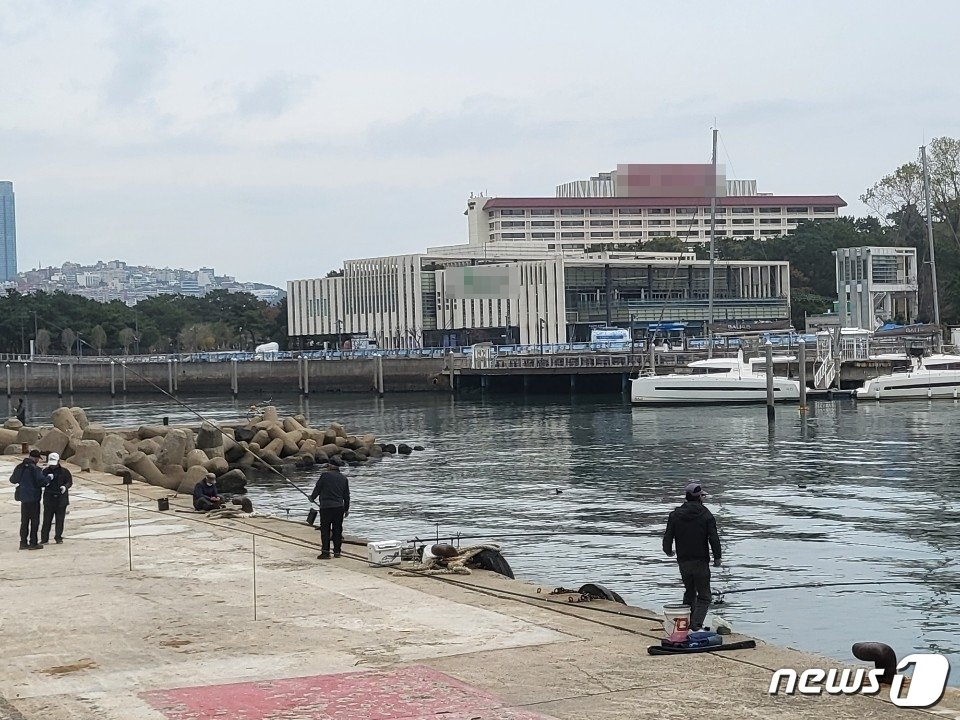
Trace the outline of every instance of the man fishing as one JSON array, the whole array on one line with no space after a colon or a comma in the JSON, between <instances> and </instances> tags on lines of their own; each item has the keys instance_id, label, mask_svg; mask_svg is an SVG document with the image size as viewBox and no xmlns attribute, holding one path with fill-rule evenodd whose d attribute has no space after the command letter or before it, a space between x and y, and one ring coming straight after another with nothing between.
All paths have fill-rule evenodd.
<instances>
[{"instance_id":1,"label":"man fishing","mask_svg":"<svg viewBox=\"0 0 960 720\"><path fill-rule=\"evenodd\" d=\"M675 543L678 564L684 588L683 603L691 608L690 630L695 631L702 628L711 600L710 549L713 553L714 566L721 566L721 547L715 519L712 514L703 504L703 499L707 496L699 482L690 482L685 489L685 502L670 513L663 538L663 549L666 555L673 556Z\"/></svg>"}]
</instances>

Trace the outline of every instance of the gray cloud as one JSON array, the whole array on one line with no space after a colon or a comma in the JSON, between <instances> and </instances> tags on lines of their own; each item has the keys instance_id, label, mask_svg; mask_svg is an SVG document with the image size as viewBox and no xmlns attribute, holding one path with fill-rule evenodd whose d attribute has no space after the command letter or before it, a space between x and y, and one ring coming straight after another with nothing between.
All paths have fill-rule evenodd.
<instances>
[{"instance_id":1,"label":"gray cloud","mask_svg":"<svg viewBox=\"0 0 960 720\"><path fill-rule=\"evenodd\" d=\"M115 61L102 90L102 98L106 105L116 108L123 108L148 102L152 94L160 85L173 43L159 23L159 15L153 8L128 6L121 3L110 13L113 26L108 46L115 56Z\"/></svg>"},{"instance_id":2,"label":"gray cloud","mask_svg":"<svg viewBox=\"0 0 960 720\"><path fill-rule=\"evenodd\" d=\"M242 116L275 118L279 116L298 103L307 93L315 82L315 78L311 77L285 75L281 74L266 78L253 85L241 88L237 93L237 110Z\"/></svg>"}]
</instances>

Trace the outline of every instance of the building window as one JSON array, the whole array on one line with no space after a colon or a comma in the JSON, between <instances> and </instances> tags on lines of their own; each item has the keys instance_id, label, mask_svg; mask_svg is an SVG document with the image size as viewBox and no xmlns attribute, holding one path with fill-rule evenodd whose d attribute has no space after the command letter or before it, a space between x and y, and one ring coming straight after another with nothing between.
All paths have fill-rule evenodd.
<instances>
[{"instance_id":1,"label":"building window","mask_svg":"<svg viewBox=\"0 0 960 720\"><path fill-rule=\"evenodd\" d=\"M619 234L621 238L637 238L642 237L643 234L642 231L623 231Z\"/></svg>"},{"instance_id":2,"label":"building window","mask_svg":"<svg viewBox=\"0 0 960 720\"><path fill-rule=\"evenodd\" d=\"M761 230L760 233L761 236L778 236L782 234L782 231L778 230Z\"/></svg>"},{"instance_id":3,"label":"building window","mask_svg":"<svg viewBox=\"0 0 960 720\"><path fill-rule=\"evenodd\" d=\"M734 236L753 236L754 232L751 230L734 230L733 233Z\"/></svg>"},{"instance_id":4,"label":"building window","mask_svg":"<svg viewBox=\"0 0 960 720\"><path fill-rule=\"evenodd\" d=\"M501 216L519 216L521 217L525 215L525 211L521 209L506 209L501 211Z\"/></svg>"},{"instance_id":5,"label":"building window","mask_svg":"<svg viewBox=\"0 0 960 720\"><path fill-rule=\"evenodd\" d=\"M569 238L573 239L578 238L584 238L584 232L561 232L561 238Z\"/></svg>"},{"instance_id":6,"label":"building window","mask_svg":"<svg viewBox=\"0 0 960 720\"><path fill-rule=\"evenodd\" d=\"M521 228L525 226L525 221L501 221L501 228Z\"/></svg>"},{"instance_id":7,"label":"building window","mask_svg":"<svg viewBox=\"0 0 960 720\"><path fill-rule=\"evenodd\" d=\"M733 214L754 214L755 209L751 207L747 208L743 207L732 207L731 210Z\"/></svg>"},{"instance_id":8,"label":"building window","mask_svg":"<svg viewBox=\"0 0 960 720\"><path fill-rule=\"evenodd\" d=\"M731 222L735 225L753 225L755 221L753 218L745 219L736 218Z\"/></svg>"},{"instance_id":9,"label":"building window","mask_svg":"<svg viewBox=\"0 0 960 720\"><path fill-rule=\"evenodd\" d=\"M531 226L534 227L551 227L549 228L555 227L555 223L552 221L531 221Z\"/></svg>"},{"instance_id":10,"label":"building window","mask_svg":"<svg viewBox=\"0 0 960 720\"><path fill-rule=\"evenodd\" d=\"M798 224L807 220L807 218L801 218L794 217L790 218L787 218L786 222L790 224Z\"/></svg>"},{"instance_id":11,"label":"building window","mask_svg":"<svg viewBox=\"0 0 960 720\"><path fill-rule=\"evenodd\" d=\"M621 228L622 227L638 227L643 225L643 220L621 220L619 224Z\"/></svg>"},{"instance_id":12,"label":"building window","mask_svg":"<svg viewBox=\"0 0 960 720\"><path fill-rule=\"evenodd\" d=\"M620 208L618 212L619 216L630 215L641 215L642 213L641 208Z\"/></svg>"},{"instance_id":13,"label":"building window","mask_svg":"<svg viewBox=\"0 0 960 720\"><path fill-rule=\"evenodd\" d=\"M585 225L583 220L578 221L561 221L561 227L582 227Z\"/></svg>"},{"instance_id":14,"label":"building window","mask_svg":"<svg viewBox=\"0 0 960 720\"><path fill-rule=\"evenodd\" d=\"M660 226L668 226L671 224L671 220L660 220L657 219L653 220L649 220L647 225L653 227Z\"/></svg>"},{"instance_id":15,"label":"building window","mask_svg":"<svg viewBox=\"0 0 960 720\"><path fill-rule=\"evenodd\" d=\"M526 233L503 233L502 236L505 239L522 239L526 237Z\"/></svg>"},{"instance_id":16,"label":"building window","mask_svg":"<svg viewBox=\"0 0 960 720\"><path fill-rule=\"evenodd\" d=\"M591 227L612 227L615 221L611 220L593 220L589 222Z\"/></svg>"},{"instance_id":17,"label":"building window","mask_svg":"<svg viewBox=\"0 0 960 720\"><path fill-rule=\"evenodd\" d=\"M670 208L652 208L647 210L647 215L670 215Z\"/></svg>"},{"instance_id":18,"label":"building window","mask_svg":"<svg viewBox=\"0 0 960 720\"><path fill-rule=\"evenodd\" d=\"M679 215L696 214L697 212L697 208L683 207L679 207L675 209L675 214Z\"/></svg>"},{"instance_id":19,"label":"building window","mask_svg":"<svg viewBox=\"0 0 960 720\"><path fill-rule=\"evenodd\" d=\"M774 218L763 218L759 221L761 225L779 225L783 223L782 219L778 218L772 219Z\"/></svg>"},{"instance_id":20,"label":"building window","mask_svg":"<svg viewBox=\"0 0 960 720\"><path fill-rule=\"evenodd\" d=\"M530 211L532 216L550 216L550 217L554 216L554 209L534 209Z\"/></svg>"},{"instance_id":21,"label":"building window","mask_svg":"<svg viewBox=\"0 0 960 720\"><path fill-rule=\"evenodd\" d=\"M613 238L613 232L591 232L590 235L591 238Z\"/></svg>"},{"instance_id":22,"label":"building window","mask_svg":"<svg viewBox=\"0 0 960 720\"><path fill-rule=\"evenodd\" d=\"M834 213L836 208L830 207L818 207L814 206L812 211L815 213Z\"/></svg>"},{"instance_id":23,"label":"building window","mask_svg":"<svg viewBox=\"0 0 960 720\"><path fill-rule=\"evenodd\" d=\"M531 234L533 239L556 239L556 233L550 232L535 232Z\"/></svg>"},{"instance_id":24,"label":"building window","mask_svg":"<svg viewBox=\"0 0 960 720\"><path fill-rule=\"evenodd\" d=\"M584 209L576 209L568 208L566 209L561 209L560 214L563 216L580 216L584 215Z\"/></svg>"},{"instance_id":25,"label":"building window","mask_svg":"<svg viewBox=\"0 0 960 720\"><path fill-rule=\"evenodd\" d=\"M671 233L668 231L651 231L648 233L649 237L670 237Z\"/></svg>"},{"instance_id":26,"label":"building window","mask_svg":"<svg viewBox=\"0 0 960 720\"><path fill-rule=\"evenodd\" d=\"M590 209L590 215L613 215L613 209L598 208Z\"/></svg>"},{"instance_id":27,"label":"building window","mask_svg":"<svg viewBox=\"0 0 960 720\"><path fill-rule=\"evenodd\" d=\"M778 207L761 207L758 211L762 214L782 214L782 208Z\"/></svg>"},{"instance_id":28,"label":"building window","mask_svg":"<svg viewBox=\"0 0 960 720\"><path fill-rule=\"evenodd\" d=\"M791 207L786 208L787 213L809 213L809 207L796 206Z\"/></svg>"}]
</instances>

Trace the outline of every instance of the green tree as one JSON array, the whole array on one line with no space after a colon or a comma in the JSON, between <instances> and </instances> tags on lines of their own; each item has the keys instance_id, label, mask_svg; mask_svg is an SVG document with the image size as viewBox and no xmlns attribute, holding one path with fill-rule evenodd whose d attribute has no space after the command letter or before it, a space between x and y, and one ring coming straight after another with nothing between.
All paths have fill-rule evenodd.
<instances>
[{"instance_id":1,"label":"green tree","mask_svg":"<svg viewBox=\"0 0 960 720\"><path fill-rule=\"evenodd\" d=\"M123 327L117 335L123 349L124 354L127 355L130 353L130 349L136 339L136 335L134 330L128 327Z\"/></svg>"},{"instance_id":2,"label":"green tree","mask_svg":"<svg viewBox=\"0 0 960 720\"><path fill-rule=\"evenodd\" d=\"M68 355L72 354L76 340L76 334L71 328L64 328L61 333L61 338L64 354Z\"/></svg>"}]
</instances>

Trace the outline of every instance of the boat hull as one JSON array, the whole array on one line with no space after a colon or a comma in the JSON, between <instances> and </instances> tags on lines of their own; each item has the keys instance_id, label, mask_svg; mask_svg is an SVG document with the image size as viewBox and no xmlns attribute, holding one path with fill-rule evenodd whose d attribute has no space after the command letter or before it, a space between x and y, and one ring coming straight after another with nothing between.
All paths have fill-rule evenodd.
<instances>
[{"instance_id":1,"label":"boat hull","mask_svg":"<svg viewBox=\"0 0 960 720\"><path fill-rule=\"evenodd\" d=\"M766 378L762 376L755 378L708 377L666 375L638 378L632 381L631 392L631 402L636 405L720 405L765 403L767 399ZM799 385L796 381L780 378L774 378L774 402L799 401Z\"/></svg>"},{"instance_id":2,"label":"boat hull","mask_svg":"<svg viewBox=\"0 0 960 720\"><path fill-rule=\"evenodd\" d=\"M868 381L863 388L857 389L856 398L864 400L900 400L923 399L960 399L960 370L917 372L894 376L884 376Z\"/></svg>"}]
</instances>

